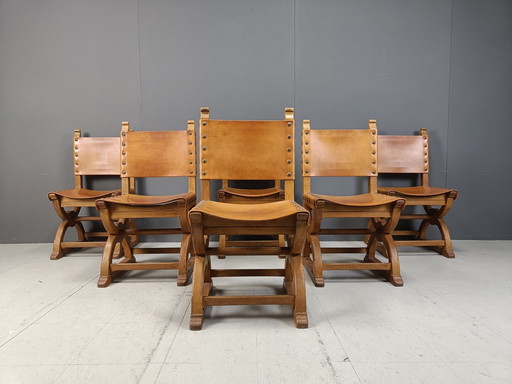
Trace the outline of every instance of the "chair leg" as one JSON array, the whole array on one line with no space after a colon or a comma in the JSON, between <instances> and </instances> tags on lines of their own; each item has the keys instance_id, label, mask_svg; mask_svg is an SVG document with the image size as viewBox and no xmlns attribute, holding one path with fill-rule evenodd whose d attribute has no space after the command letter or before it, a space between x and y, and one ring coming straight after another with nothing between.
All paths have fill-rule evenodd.
<instances>
[{"instance_id":1,"label":"chair leg","mask_svg":"<svg viewBox=\"0 0 512 384\"><path fill-rule=\"evenodd\" d=\"M392 285L397 286L403 286L403 281L400 272L400 268L398 254L396 246L393 239L392 235L384 233L381 237L381 240L384 245L389 263L390 263L390 270L388 274L388 280Z\"/></svg>"},{"instance_id":2,"label":"chair leg","mask_svg":"<svg viewBox=\"0 0 512 384\"><path fill-rule=\"evenodd\" d=\"M132 247L136 246L140 242L139 240L139 236L135 234L136 235L130 235L130 243ZM127 226L129 229L136 230L137 228L136 223L134 219L129 219L131 220L127 220Z\"/></svg>"},{"instance_id":3,"label":"chair leg","mask_svg":"<svg viewBox=\"0 0 512 384\"><path fill-rule=\"evenodd\" d=\"M57 229L53 245L53 250L51 256L51 260L56 260L60 258L66 254L67 252L66 251L61 245L64 239L65 234L67 230L69 227L69 222L70 221L66 220L65 221L61 221Z\"/></svg>"},{"instance_id":4,"label":"chair leg","mask_svg":"<svg viewBox=\"0 0 512 384\"><path fill-rule=\"evenodd\" d=\"M123 257L123 248L121 243L117 243L117 244L114 251L113 258L114 259L119 259Z\"/></svg>"},{"instance_id":5,"label":"chair leg","mask_svg":"<svg viewBox=\"0 0 512 384\"><path fill-rule=\"evenodd\" d=\"M223 249L224 248L227 246L227 236L225 235L219 235L219 248ZM220 259L225 259L226 257L226 255L225 255L220 254L216 256Z\"/></svg>"},{"instance_id":6,"label":"chair leg","mask_svg":"<svg viewBox=\"0 0 512 384\"><path fill-rule=\"evenodd\" d=\"M418 238L423 240L427 240L427 230L430 225L435 225L438 229L441 235L441 237L445 245L440 247L435 246L430 248L442 255L448 258L454 258L455 254L453 248L452 242L448 227L443 217L437 217L436 212L439 211L434 209L424 208L431 217L430 221L426 219L422 221L418 230Z\"/></svg>"},{"instance_id":7,"label":"chair leg","mask_svg":"<svg viewBox=\"0 0 512 384\"><path fill-rule=\"evenodd\" d=\"M108 287L115 277L111 267L114 254L118 244L122 247L124 258L121 262L124 263L132 263L136 261L130 246L129 239L123 235L119 234L109 234L103 253L100 269L100 275L98 281L97 286L101 288ZM120 274L118 270L116 274ZM126 271L121 272L125 273Z\"/></svg>"},{"instance_id":8,"label":"chair leg","mask_svg":"<svg viewBox=\"0 0 512 384\"><path fill-rule=\"evenodd\" d=\"M204 319L203 290L204 281L205 263L205 255L196 255L194 265L192 285L191 313L190 322L190 330L201 330L203 325Z\"/></svg>"},{"instance_id":9,"label":"chair leg","mask_svg":"<svg viewBox=\"0 0 512 384\"><path fill-rule=\"evenodd\" d=\"M62 257L67 253L71 251L71 249L67 250L61 246L68 228L72 227L75 228L77 235L77 241L86 241L85 230L81 222L73 220L73 217L62 219L62 220L57 229L56 234L54 240L52 253L50 259L52 260L56 260ZM77 211L73 211L68 213L70 214L77 213Z\"/></svg>"},{"instance_id":10,"label":"chair leg","mask_svg":"<svg viewBox=\"0 0 512 384\"><path fill-rule=\"evenodd\" d=\"M377 250L377 248L379 244L377 240L377 237L375 233L370 234L372 235L367 235L367 239L366 241L367 245L367 249L366 254L363 261L366 262L375 262L375 254Z\"/></svg>"},{"instance_id":11,"label":"chair leg","mask_svg":"<svg viewBox=\"0 0 512 384\"><path fill-rule=\"evenodd\" d=\"M109 286L112 281L112 273L111 268L112 260L114 253L115 247L118 242L119 235L109 235L103 252L101 264L100 269L100 275L98 281L97 286L101 288Z\"/></svg>"},{"instance_id":12,"label":"chair leg","mask_svg":"<svg viewBox=\"0 0 512 384\"><path fill-rule=\"evenodd\" d=\"M285 258L284 275L284 281L283 286L285 290L288 294L294 294L293 291L293 269L292 264L290 258L291 257L287 255Z\"/></svg>"},{"instance_id":13,"label":"chair leg","mask_svg":"<svg viewBox=\"0 0 512 384\"><path fill-rule=\"evenodd\" d=\"M281 247L285 247L286 245L285 235L278 235L278 246ZM279 258L284 259L287 257L286 253L282 253L278 255Z\"/></svg>"},{"instance_id":14,"label":"chair leg","mask_svg":"<svg viewBox=\"0 0 512 384\"><path fill-rule=\"evenodd\" d=\"M183 234L181 243L179 259L179 265L177 283L178 286L183 286L187 285L190 275L190 271L188 267L188 259L191 241L191 234Z\"/></svg>"},{"instance_id":15,"label":"chair leg","mask_svg":"<svg viewBox=\"0 0 512 384\"><path fill-rule=\"evenodd\" d=\"M292 255L291 259L293 274L293 281L295 300L293 309L294 319L297 328L308 328L308 319L306 309L306 294L305 287L304 270L301 255Z\"/></svg>"},{"instance_id":16,"label":"chair leg","mask_svg":"<svg viewBox=\"0 0 512 384\"><path fill-rule=\"evenodd\" d=\"M314 284L318 287L324 287L325 284L323 274L323 264L321 250L320 242L317 234L310 234L310 245L313 257L312 268L311 270Z\"/></svg>"},{"instance_id":17,"label":"chair leg","mask_svg":"<svg viewBox=\"0 0 512 384\"><path fill-rule=\"evenodd\" d=\"M453 249L451 237L446 223L443 218L438 218L437 223L436 223L441 233L442 238L444 241L444 247L441 247L441 249L438 249L438 247L433 248L435 249L442 255L448 258L454 258L455 256Z\"/></svg>"}]
</instances>

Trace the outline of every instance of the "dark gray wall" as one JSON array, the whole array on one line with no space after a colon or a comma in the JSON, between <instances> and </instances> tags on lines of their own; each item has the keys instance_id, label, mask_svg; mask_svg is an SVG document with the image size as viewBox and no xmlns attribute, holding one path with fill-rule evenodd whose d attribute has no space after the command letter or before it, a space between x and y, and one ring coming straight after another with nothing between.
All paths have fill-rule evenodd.
<instances>
[{"instance_id":1,"label":"dark gray wall","mask_svg":"<svg viewBox=\"0 0 512 384\"><path fill-rule=\"evenodd\" d=\"M512 213L512 158L511 154L512 130L512 0L475 1L455 0L453 10L450 79L450 91L447 163L447 183L462 190L455 209L451 212L449 222L453 226L455 238L492 239L512 239L512 225L509 219Z\"/></svg>"},{"instance_id":2,"label":"dark gray wall","mask_svg":"<svg viewBox=\"0 0 512 384\"><path fill-rule=\"evenodd\" d=\"M512 2L508 0L363 0L310 2L305 0L225 1L195 1L113 0L106 2L84 0L0 1L0 242L51 242L58 221L46 196L47 191L72 186L71 139L73 128L94 136L117 136L121 121L128 120L138 130L184 129L187 119L199 119L199 106L211 106L212 118L241 119L281 119L284 107L293 106L296 110L298 145L301 119L310 118L314 128L365 128L367 119L376 117L380 133L412 134L425 125L431 134L432 184L460 188L460 196L448 218L454 239L512 239L512 225L508 219L512 207L505 191L512 189L511 158L508 153L511 134ZM341 188L331 180L321 180L315 187L327 193L360 193L360 183L346 184ZM145 186L148 192L166 193L167 187L157 182ZM300 202L301 186L297 179L296 199Z\"/></svg>"}]
</instances>

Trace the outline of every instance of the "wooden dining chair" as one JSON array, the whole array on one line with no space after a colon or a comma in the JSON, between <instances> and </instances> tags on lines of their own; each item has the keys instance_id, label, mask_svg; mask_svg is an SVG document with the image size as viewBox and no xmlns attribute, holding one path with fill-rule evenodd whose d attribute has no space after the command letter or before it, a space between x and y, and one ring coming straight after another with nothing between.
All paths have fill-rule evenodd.
<instances>
[{"instance_id":1,"label":"wooden dining chair","mask_svg":"<svg viewBox=\"0 0 512 384\"><path fill-rule=\"evenodd\" d=\"M288 119L277 121L235 121L200 119L200 158L201 202L189 212L195 253L195 261L193 277L190 329L199 330L203 325L205 308L209 306L236 305L288 305L292 307L295 324L299 328L306 328L308 324L307 317L304 275L301 255L306 235L308 212L293 201L294 155L294 121ZM258 204L214 202L210 200L210 184L211 180L281 180L285 186L285 200L264 202ZM274 295L257 295L226 296L214 295L213 278L235 276L271 276L283 278L284 292ZM231 255L285 255L284 268L220 269L212 267L210 255ZM214 246L208 239L213 235L285 235L288 239L286 246L242 241L235 246Z\"/></svg>"},{"instance_id":2,"label":"wooden dining chair","mask_svg":"<svg viewBox=\"0 0 512 384\"><path fill-rule=\"evenodd\" d=\"M323 130L311 129L310 120L303 120L302 147L304 205L309 212L311 217L308 229L308 236L304 252L304 264L311 275L316 286L324 286L324 270L368 270L383 271L389 282L396 286L402 286L403 282L400 272L399 257L391 234L399 219L400 213L405 205L405 199L388 196L377 193L377 128L375 120L369 120L368 129L352 130ZM311 191L311 179L315 177L366 177L368 181L368 193L344 196L319 194ZM321 247L319 237L323 235L369 235L368 245L364 247L340 247L332 248ZM323 228L322 223L324 218L369 219L373 225L363 228ZM364 262L327 262L322 259L322 253L365 253ZM375 257L376 248L378 243L382 244L386 260L382 261Z\"/></svg>"},{"instance_id":3,"label":"wooden dining chair","mask_svg":"<svg viewBox=\"0 0 512 384\"><path fill-rule=\"evenodd\" d=\"M257 204L285 200L285 189L283 188L282 181L277 179L273 180L274 186L266 188L239 188L229 185L241 180L233 180L221 179L222 186L217 192L218 201L222 202L238 204ZM219 235L219 242L221 247L227 247L245 245L247 244L247 238L243 242L232 240L226 235ZM254 240L254 244L268 245L272 246L274 245L285 246L285 240L283 235L279 235L276 240ZM292 122L294 121L294 108L285 108L284 113L285 120ZM210 120L210 109L207 107L201 107L201 121L205 121ZM293 200L293 183L286 185L288 191L288 198ZM237 129L238 125L233 124L231 129ZM226 255L218 255L219 258L224 258ZM257 125L254 129L258 129ZM284 258L284 255L279 256Z\"/></svg>"},{"instance_id":4,"label":"wooden dining chair","mask_svg":"<svg viewBox=\"0 0 512 384\"><path fill-rule=\"evenodd\" d=\"M426 128L422 128L419 135L379 135L378 144L378 168L379 174L414 174L419 175L419 185L407 187L392 187L378 186L378 192L387 195L406 199L408 207L422 206L425 213L409 213L401 215L400 220L420 220L419 226L415 229L403 230L394 229L393 234L396 246L420 246L429 247L445 257L451 258L455 257L450 234L445 218L458 194L458 190L429 186L429 172L430 168L428 132ZM427 230L430 226L437 227L441 236L441 240L427 239ZM403 236L410 237L404 240Z\"/></svg>"},{"instance_id":5,"label":"wooden dining chair","mask_svg":"<svg viewBox=\"0 0 512 384\"><path fill-rule=\"evenodd\" d=\"M186 285L191 272L193 260L188 212L196 203L196 151L194 122L189 120L187 130L167 131L133 131L127 122L122 123L121 140L121 165L122 195L97 200L96 205L99 211L104 225L108 232L108 237L102 259L98 287L106 287L119 275L131 270L147 270L178 269L177 285L181 286ZM160 196L137 195L132 180L155 177L174 179L181 177L188 178L188 191L179 194ZM133 247L129 237L145 235L174 235L181 235L181 244L179 248L171 247ZM153 218L179 218L179 227L145 228L138 228L131 224L136 219L150 219ZM178 261L138 262L135 258L134 254L168 254L179 253ZM113 262L113 252L117 244L121 245L124 252L124 258L118 262Z\"/></svg>"},{"instance_id":6,"label":"wooden dining chair","mask_svg":"<svg viewBox=\"0 0 512 384\"><path fill-rule=\"evenodd\" d=\"M120 141L118 137L81 137L81 130L75 130L73 140L74 188L70 189L55 191L48 193L48 197L61 221L55 235L51 257L52 260L58 259L74 249L89 247L104 247L107 233L103 231L86 230L83 224L85 222L102 222L98 215L80 215L81 208L92 209L96 212L95 203L96 199L111 196L120 193L120 190L96 190L87 188L87 178L106 175L119 176L120 172ZM75 228L77 235L77 241L65 241L65 236L68 228Z\"/></svg>"}]
</instances>

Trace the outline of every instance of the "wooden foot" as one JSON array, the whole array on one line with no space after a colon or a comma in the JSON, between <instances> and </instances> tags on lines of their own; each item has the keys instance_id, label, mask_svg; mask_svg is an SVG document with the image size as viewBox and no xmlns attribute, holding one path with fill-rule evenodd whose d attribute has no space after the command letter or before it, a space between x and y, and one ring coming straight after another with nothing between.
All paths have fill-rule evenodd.
<instances>
[{"instance_id":1,"label":"wooden foot","mask_svg":"<svg viewBox=\"0 0 512 384\"><path fill-rule=\"evenodd\" d=\"M448 258L455 258L455 254L453 250L447 250L446 248L441 252L441 256L442 255Z\"/></svg>"},{"instance_id":2,"label":"wooden foot","mask_svg":"<svg viewBox=\"0 0 512 384\"><path fill-rule=\"evenodd\" d=\"M190 320L190 330L201 330L203 325L204 319L204 315L202 314L192 314Z\"/></svg>"},{"instance_id":3,"label":"wooden foot","mask_svg":"<svg viewBox=\"0 0 512 384\"><path fill-rule=\"evenodd\" d=\"M100 288L104 288L109 286L112 281L110 277L111 276L100 276L99 280L98 278L97 286Z\"/></svg>"},{"instance_id":4,"label":"wooden foot","mask_svg":"<svg viewBox=\"0 0 512 384\"><path fill-rule=\"evenodd\" d=\"M308 328L308 320L307 313L305 312L296 312L298 313L294 313L294 320L297 328L302 329Z\"/></svg>"},{"instance_id":5,"label":"wooden foot","mask_svg":"<svg viewBox=\"0 0 512 384\"><path fill-rule=\"evenodd\" d=\"M404 283L403 282L402 278L399 274L398 276L389 275L388 277L388 281L394 286L398 287L402 287Z\"/></svg>"},{"instance_id":6,"label":"wooden foot","mask_svg":"<svg viewBox=\"0 0 512 384\"><path fill-rule=\"evenodd\" d=\"M60 248L60 250L54 250L51 255L50 258L52 260L57 260L64 256L67 252L64 249Z\"/></svg>"},{"instance_id":7,"label":"wooden foot","mask_svg":"<svg viewBox=\"0 0 512 384\"><path fill-rule=\"evenodd\" d=\"M443 256L444 256L447 258L455 258L455 254L453 250L446 247L434 246L430 247L427 248L429 248Z\"/></svg>"},{"instance_id":8,"label":"wooden foot","mask_svg":"<svg viewBox=\"0 0 512 384\"><path fill-rule=\"evenodd\" d=\"M188 285L188 283L192 274L192 269L188 269L187 273L179 275L177 279L177 286L184 286Z\"/></svg>"},{"instance_id":9,"label":"wooden foot","mask_svg":"<svg viewBox=\"0 0 512 384\"><path fill-rule=\"evenodd\" d=\"M312 266L312 261L310 257L303 257L303 262L305 269L316 287L324 287L325 284L323 276L316 276L315 278L314 272Z\"/></svg>"}]
</instances>

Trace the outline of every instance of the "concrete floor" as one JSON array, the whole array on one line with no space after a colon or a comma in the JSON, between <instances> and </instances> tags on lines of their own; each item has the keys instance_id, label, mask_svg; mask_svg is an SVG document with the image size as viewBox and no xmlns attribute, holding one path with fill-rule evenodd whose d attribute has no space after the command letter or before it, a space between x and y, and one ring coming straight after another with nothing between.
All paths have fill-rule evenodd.
<instances>
[{"instance_id":1,"label":"concrete floor","mask_svg":"<svg viewBox=\"0 0 512 384\"><path fill-rule=\"evenodd\" d=\"M91 249L70 255L58 261L50 261L51 244L0 244L0 383L276 383L512 383L512 241L455 241L456 259L449 259L418 248L401 249L400 256L404 287L396 288L370 272L328 271L325 288L315 288L307 276L309 328L302 330L294 328L290 308L277 306L239 307L216 307L209 311L202 331L194 332L188 329L191 287L176 287L176 271L150 271L132 272L105 289L96 288L101 250ZM280 278L225 278L214 281L219 289L237 294L270 292L281 284ZM223 261L214 258L214 265L239 266L262 265L275 266L283 262L275 257L240 258L230 257Z\"/></svg>"}]
</instances>

